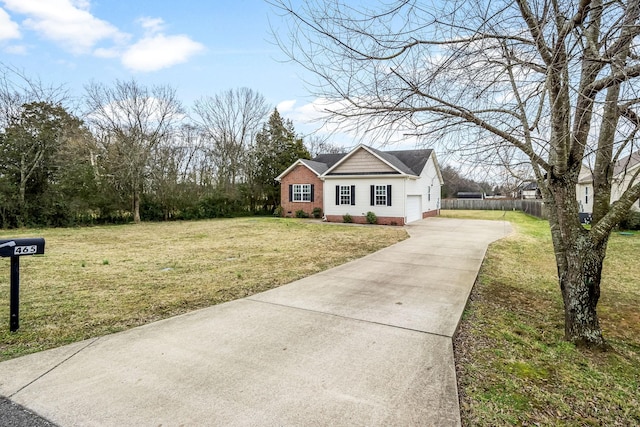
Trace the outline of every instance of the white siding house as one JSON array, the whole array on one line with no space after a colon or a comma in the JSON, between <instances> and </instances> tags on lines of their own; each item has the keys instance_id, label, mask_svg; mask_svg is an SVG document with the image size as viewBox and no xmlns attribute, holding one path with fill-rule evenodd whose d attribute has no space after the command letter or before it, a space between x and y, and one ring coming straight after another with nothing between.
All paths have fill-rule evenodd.
<instances>
[{"instance_id":1,"label":"white siding house","mask_svg":"<svg viewBox=\"0 0 640 427\"><path fill-rule=\"evenodd\" d=\"M617 161L614 166L613 179L610 201L612 203L616 201L621 197L625 190L636 183L640 180L639 172L640 168L640 151ZM576 197L579 203L580 209L580 213L593 214L593 178L591 170L588 166L583 164L580 173L578 183L576 187ZM640 200L632 205L632 210L640 211Z\"/></svg>"},{"instance_id":2,"label":"white siding house","mask_svg":"<svg viewBox=\"0 0 640 427\"><path fill-rule=\"evenodd\" d=\"M439 213L441 188L443 182L435 154L431 149L416 150L380 151L362 144L347 153L339 154L321 154L312 160L317 164L324 164L327 168L317 176L322 181L323 209L325 220L332 222L343 222L345 214L351 216L354 223L365 223L367 212L372 212L376 215L378 224L403 225ZM281 182L286 181L285 173L278 177Z\"/></svg>"}]
</instances>

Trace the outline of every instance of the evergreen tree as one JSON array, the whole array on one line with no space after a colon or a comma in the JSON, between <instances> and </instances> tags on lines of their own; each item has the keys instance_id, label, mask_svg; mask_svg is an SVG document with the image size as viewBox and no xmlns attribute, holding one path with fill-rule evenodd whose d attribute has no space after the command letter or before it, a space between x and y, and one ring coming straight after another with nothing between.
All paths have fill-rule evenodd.
<instances>
[{"instance_id":1,"label":"evergreen tree","mask_svg":"<svg viewBox=\"0 0 640 427\"><path fill-rule=\"evenodd\" d=\"M292 121L283 119L276 108L257 135L252 150L253 166L250 180L253 189L254 201L261 203L263 211L273 211L280 201L280 184L274 179L294 162L300 158L311 159L310 154L303 144L303 140L296 135Z\"/></svg>"}]
</instances>

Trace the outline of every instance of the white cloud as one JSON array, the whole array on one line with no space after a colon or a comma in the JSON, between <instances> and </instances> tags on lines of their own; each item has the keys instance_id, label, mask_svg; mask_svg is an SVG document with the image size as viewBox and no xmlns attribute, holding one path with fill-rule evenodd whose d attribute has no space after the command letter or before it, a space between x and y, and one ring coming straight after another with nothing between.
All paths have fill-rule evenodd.
<instances>
[{"instance_id":1,"label":"white cloud","mask_svg":"<svg viewBox=\"0 0 640 427\"><path fill-rule=\"evenodd\" d=\"M295 100L286 100L279 103L278 103L276 107L280 113L286 113L294 110L293 109L293 108L297 101Z\"/></svg>"},{"instance_id":2,"label":"white cloud","mask_svg":"<svg viewBox=\"0 0 640 427\"><path fill-rule=\"evenodd\" d=\"M288 118L305 123L323 122L328 117L327 110L338 110L342 109L348 104L345 102L335 101L331 101L324 98L315 98L312 102L299 105L293 108L296 101L284 101L277 105L280 111L280 104L291 107L286 110Z\"/></svg>"},{"instance_id":3,"label":"white cloud","mask_svg":"<svg viewBox=\"0 0 640 427\"><path fill-rule=\"evenodd\" d=\"M152 35L161 32L164 28L164 20L161 18L142 17L138 19L138 21L142 27L142 28L146 30L148 35Z\"/></svg>"},{"instance_id":4,"label":"white cloud","mask_svg":"<svg viewBox=\"0 0 640 427\"><path fill-rule=\"evenodd\" d=\"M60 44L65 48L75 53L88 53L98 43L104 40L110 40L118 42L124 42L128 37L111 24L95 17L89 11L89 2L85 0L4 0L5 7L12 12L28 16L23 23L25 27L31 29Z\"/></svg>"},{"instance_id":5,"label":"white cloud","mask_svg":"<svg viewBox=\"0 0 640 427\"><path fill-rule=\"evenodd\" d=\"M4 9L0 8L0 40L6 40L20 38L20 32L18 24L12 21L11 18Z\"/></svg>"},{"instance_id":6,"label":"white cloud","mask_svg":"<svg viewBox=\"0 0 640 427\"><path fill-rule=\"evenodd\" d=\"M385 123L384 118L369 117L365 118L357 117L350 119L333 116L331 112L352 110L351 104L344 100L331 100L324 98L317 98L310 102L294 106L290 101L283 101L277 106L280 112L280 105L293 107L286 111L286 118L293 120L296 125L296 130L301 130L305 133L313 134L325 138L334 145L349 147L359 143L363 143L375 147L382 147L387 145L400 149L409 149L424 145L417 136L408 135L408 129L400 123Z\"/></svg>"},{"instance_id":7,"label":"white cloud","mask_svg":"<svg viewBox=\"0 0 640 427\"><path fill-rule=\"evenodd\" d=\"M124 66L133 71L137 71L146 72L155 71L185 62L192 56L200 52L204 49L203 45L190 39L188 36L183 35L167 36L160 34L150 37L146 37L129 47L124 53L122 57L122 62Z\"/></svg>"},{"instance_id":8,"label":"white cloud","mask_svg":"<svg viewBox=\"0 0 640 427\"><path fill-rule=\"evenodd\" d=\"M108 59L119 58L124 66L133 71L149 72L158 70L188 61L192 56L204 50L204 46L185 35L167 35L163 33L165 23L162 18L150 17L143 17L136 20L144 32L144 36L131 45L131 35L122 32L112 24L90 14L90 0L1 0L4 4L5 9L15 15L24 15L23 27L35 31L43 37L53 41L75 54L92 54L97 57ZM20 37L20 28L4 9L0 9L0 40Z\"/></svg>"}]
</instances>

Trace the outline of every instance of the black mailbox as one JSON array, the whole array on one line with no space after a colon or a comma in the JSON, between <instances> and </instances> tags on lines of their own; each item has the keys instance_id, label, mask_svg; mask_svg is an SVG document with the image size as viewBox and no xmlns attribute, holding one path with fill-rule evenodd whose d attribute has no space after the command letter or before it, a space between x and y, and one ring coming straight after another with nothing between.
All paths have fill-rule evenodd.
<instances>
[{"instance_id":1,"label":"black mailbox","mask_svg":"<svg viewBox=\"0 0 640 427\"><path fill-rule=\"evenodd\" d=\"M32 255L44 254L45 250L45 240L42 238L22 238L20 239L0 239L0 257L10 257L11 261L10 294L10 331L15 332L19 327L19 285L20 281L19 266L19 257L23 256Z\"/></svg>"},{"instance_id":2,"label":"black mailbox","mask_svg":"<svg viewBox=\"0 0 640 427\"><path fill-rule=\"evenodd\" d=\"M45 240L42 238L23 238L19 239L6 239L0 240L0 257L9 257L31 255L44 254L45 248Z\"/></svg>"}]
</instances>

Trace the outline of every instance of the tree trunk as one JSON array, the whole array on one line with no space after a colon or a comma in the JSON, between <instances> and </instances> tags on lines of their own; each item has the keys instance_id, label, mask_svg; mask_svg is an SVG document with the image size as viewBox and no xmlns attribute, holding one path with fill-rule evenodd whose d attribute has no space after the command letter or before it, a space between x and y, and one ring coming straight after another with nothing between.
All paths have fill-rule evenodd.
<instances>
[{"instance_id":1,"label":"tree trunk","mask_svg":"<svg viewBox=\"0 0 640 427\"><path fill-rule=\"evenodd\" d=\"M133 211L134 221L135 223L139 223L141 222L140 213L140 193L138 190L134 190L133 195Z\"/></svg>"},{"instance_id":2,"label":"tree trunk","mask_svg":"<svg viewBox=\"0 0 640 427\"><path fill-rule=\"evenodd\" d=\"M17 227L21 227L25 225L26 213L26 181L21 181L19 185L19 193L18 210Z\"/></svg>"},{"instance_id":3,"label":"tree trunk","mask_svg":"<svg viewBox=\"0 0 640 427\"><path fill-rule=\"evenodd\" d=\"M567 261L567 268L560 276L560 285L563 297L565 316L565 339L579 346L605 348L605 343L599 323L596 309L600 294L600 287L602 268L606 252L606 242L596 245L590 243L587 235L577 243L566 249L564 256Z\"/></svg>"},{"instance_id":4,"label":"tree trunk","mask_svg":"<svg viewBox=\"0 0 640 427\"><path fill-rule=\"evenodd\" d=\"M546 201L551 211L550 219L551 231L558 271L558 276L564 304L565 324L565 339L579 346L604 349L606 346L599 323L596 309L600 294L601 273L608 240L598 241L579 223L578 204L575 194L575 183L570 179L564 182L549 182L550 195Z\"/></svg>"}]
</instances>

